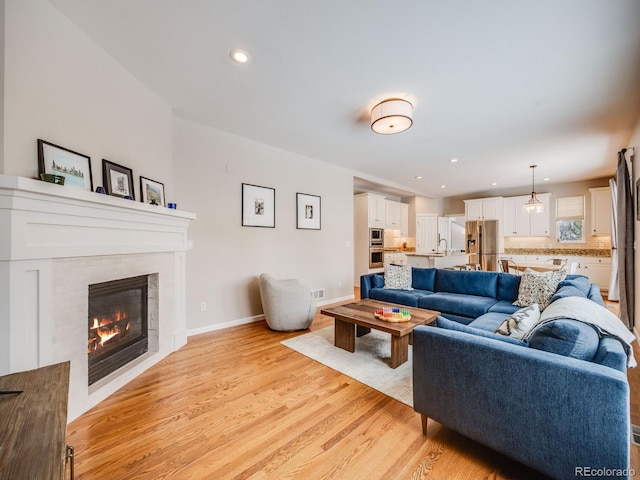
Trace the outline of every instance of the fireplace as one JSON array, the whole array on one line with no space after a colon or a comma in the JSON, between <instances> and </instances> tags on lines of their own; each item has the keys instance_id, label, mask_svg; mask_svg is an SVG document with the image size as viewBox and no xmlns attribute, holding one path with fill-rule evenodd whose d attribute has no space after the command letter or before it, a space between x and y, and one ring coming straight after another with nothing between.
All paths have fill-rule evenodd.
<instances>
[{"instance_id":1,"label":"fireplace","mask_svg":"<svg viewBox=\"0 0 640 480\"><path fill-rule=\"evenodd\" d=\"M88 320L88 384L91 385L148 351L148 292L149 284L147 275L133 277L89 285Z\"/></svg>"}]
</instances>

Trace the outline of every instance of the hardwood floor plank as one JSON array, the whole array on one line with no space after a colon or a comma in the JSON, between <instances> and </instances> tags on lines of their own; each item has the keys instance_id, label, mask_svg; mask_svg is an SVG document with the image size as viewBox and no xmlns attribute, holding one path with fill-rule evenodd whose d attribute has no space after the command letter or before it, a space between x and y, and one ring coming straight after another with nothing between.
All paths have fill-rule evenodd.
<instances>
[{"instance_id":1,"label":"hardwood floor plank","mask_svg":"<svg viewBox=\"0 0 640 480\"><path fill-rule=\"evenodd\" d=\"M166 358L73 422L67 427L68 441L76 450L76 479L87 479L306 479L473 479L520 480L545 478L539 474L430 420L427 438L422 435L420 417L413 409L284 346L279 342L306 332L272 332L263 321L191 337L185 347ZM640 370L630 372L632 418L640 419ZM317 314L311 329L316 330L333 324L333 318ZM638 462L638 447L632 447L633 461Z\"/></svg>"}]
</instances>

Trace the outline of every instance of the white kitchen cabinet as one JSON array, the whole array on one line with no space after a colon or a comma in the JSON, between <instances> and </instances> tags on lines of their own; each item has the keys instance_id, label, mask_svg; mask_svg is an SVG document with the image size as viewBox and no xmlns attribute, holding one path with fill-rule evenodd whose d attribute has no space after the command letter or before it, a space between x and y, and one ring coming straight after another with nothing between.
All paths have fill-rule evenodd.
<instances>
[{"instance_id":1,"label":"white kitchen cabinet","mask_svg":"<svg viewBox=\"0 0 640 480\"><path fill-rule=\"evenodd\" d=\"M602 291L607 292L609 287L611 271L611 259L604 257L583 257L583 261L581 262L577 273L587 276L589 278L590 282L599 285Z\"/></svg>"},{"instance_id":2,"label":"white kitchen cabinet","mask_svg":"<svg viewBox=\"0 0 640 480\"><path fill-rule=\"evenodd\" d=\"M405 265L407 264L407 257L405 253L401 252L388 252L384 254L384 264Z\"/></svg>"},{"instance_id":3,"label":"white kitchen cabinet","mask_svg":"<svg viewBox=\"0 0 640 480\"><path fill-rule=\"evenodd\" d=\"M393 201L384 199L385 209L385 228L387 229L400 230L401 226L401 206L400 202Z\"/></svg>"},{"instance_id":4,"label":"white kitchen cabinet","mask_svg":"<svg viewBox=\"0 0 640 480\"><path fill-rule=\"evenodd\" d=\"M368 206L369 228L385 228L385 200L384 196L367 193L368 199Z\"/></svg>"},{"instance_id":5,"label":"white kitchen cabinet","mask_svg":"<svg viewBox=\"0 0 640 480\"><path fill-rule=\"evenodd\" d=\"M401 211L400 234L401 237L409 237L409 205L404 203L400 203Z\"/></svg>"},{"instance_id":6,"label":"white kitchen cabinet","mask_svg":"<svg viewBox=\"0 0 640 480\"><path fill-rule=\"evenodd\" d=\"M426 254L437 252L438 236L438 217L434 214L422 214L416 216L416 253Z\"/></svg>"},{"instance_id":7,"label":"white kitchen cabinet","mask_svg":"<svg viewBox=\"0 0 640 480\"><path fill-rule=\"evenodd\" d=\"M468 200L464 200L465 204L466 220L501 220L502 214L502 197L492 197L490 198Z\"/></svg>"},{"instance_id":8,"label":"white kitchen cabinet","mask_svg":"<svg viewBox=\"0 0 640 480\"><path fill-rule=\"evenodd\" d=\"M537 194L537 198L541 201L544 207L543 212L539 213L527 214L523 212L523 215L530 217L530 236L550 236L550 198L551 194Z\"/></svg>"},{"instance_id":9,"label":"white kitchen cabinet","mask_svg":"<svg viewBox=\"0 0 640 480\"><path fill-rule=\"evenodd\" d=\"M611 235L611 193L609 187L601 187L599 188L590 188L591 200L591 235Z\"/></svg>"},{"instance_id":10,"label":"white kitchen cabinet","mask_svg":"<svg viewBox=\"0 0 640 480\"><path fill-rule=\"evenodd\" d=\"M523 206L531 196L508 197L503 199L503 231L505 236L550 236L550 194L538 194L537 197L543 204L545 210L541 213L528 214L524 211Z\"/></svg>"}]
</instances>

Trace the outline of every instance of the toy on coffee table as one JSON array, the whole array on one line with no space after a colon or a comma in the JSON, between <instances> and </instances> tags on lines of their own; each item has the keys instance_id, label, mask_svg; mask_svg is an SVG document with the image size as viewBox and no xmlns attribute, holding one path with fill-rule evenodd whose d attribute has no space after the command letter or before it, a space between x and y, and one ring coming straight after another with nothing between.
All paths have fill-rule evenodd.
<instances>
[{"instance_id":1,"label":"toy on coffee table","mask_svg":"<svg viewBox=\"0 0 640 480\"><path fill-rule=\"evenodd\" d=\"M384 307L375 311L374 316L379 319L385 321L392 322L396 323L407 322L411 319L410 313L406 310L401 309L396 307Z\"/></svg>"}]
</instances>

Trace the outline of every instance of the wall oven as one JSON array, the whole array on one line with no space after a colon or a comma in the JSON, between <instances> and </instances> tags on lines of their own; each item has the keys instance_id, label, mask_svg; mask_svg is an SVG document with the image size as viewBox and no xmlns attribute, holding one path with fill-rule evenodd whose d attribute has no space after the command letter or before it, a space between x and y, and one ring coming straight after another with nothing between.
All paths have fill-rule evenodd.
<instances>
[{"instance_id":1,"label":"wall oven","mask_svg":"<svg viewBox=\"0 0 640 480\"><path fill-rule=\"evenodd\" d=\"M384 248L375 248L371 247L369 253L369 268L371 269L378 268L382 268L384 264Z\"/></svg>"},{"instance_id":2,"label":"wall oven","mask_svg":"<svg viewBox=\"0 0 640 480\"><path fill-rule=\"evenodd\" d=\"M383 247L384 241L384 229L376 228L370 228L370 247Z\"/></svg>"}]
</instances>

